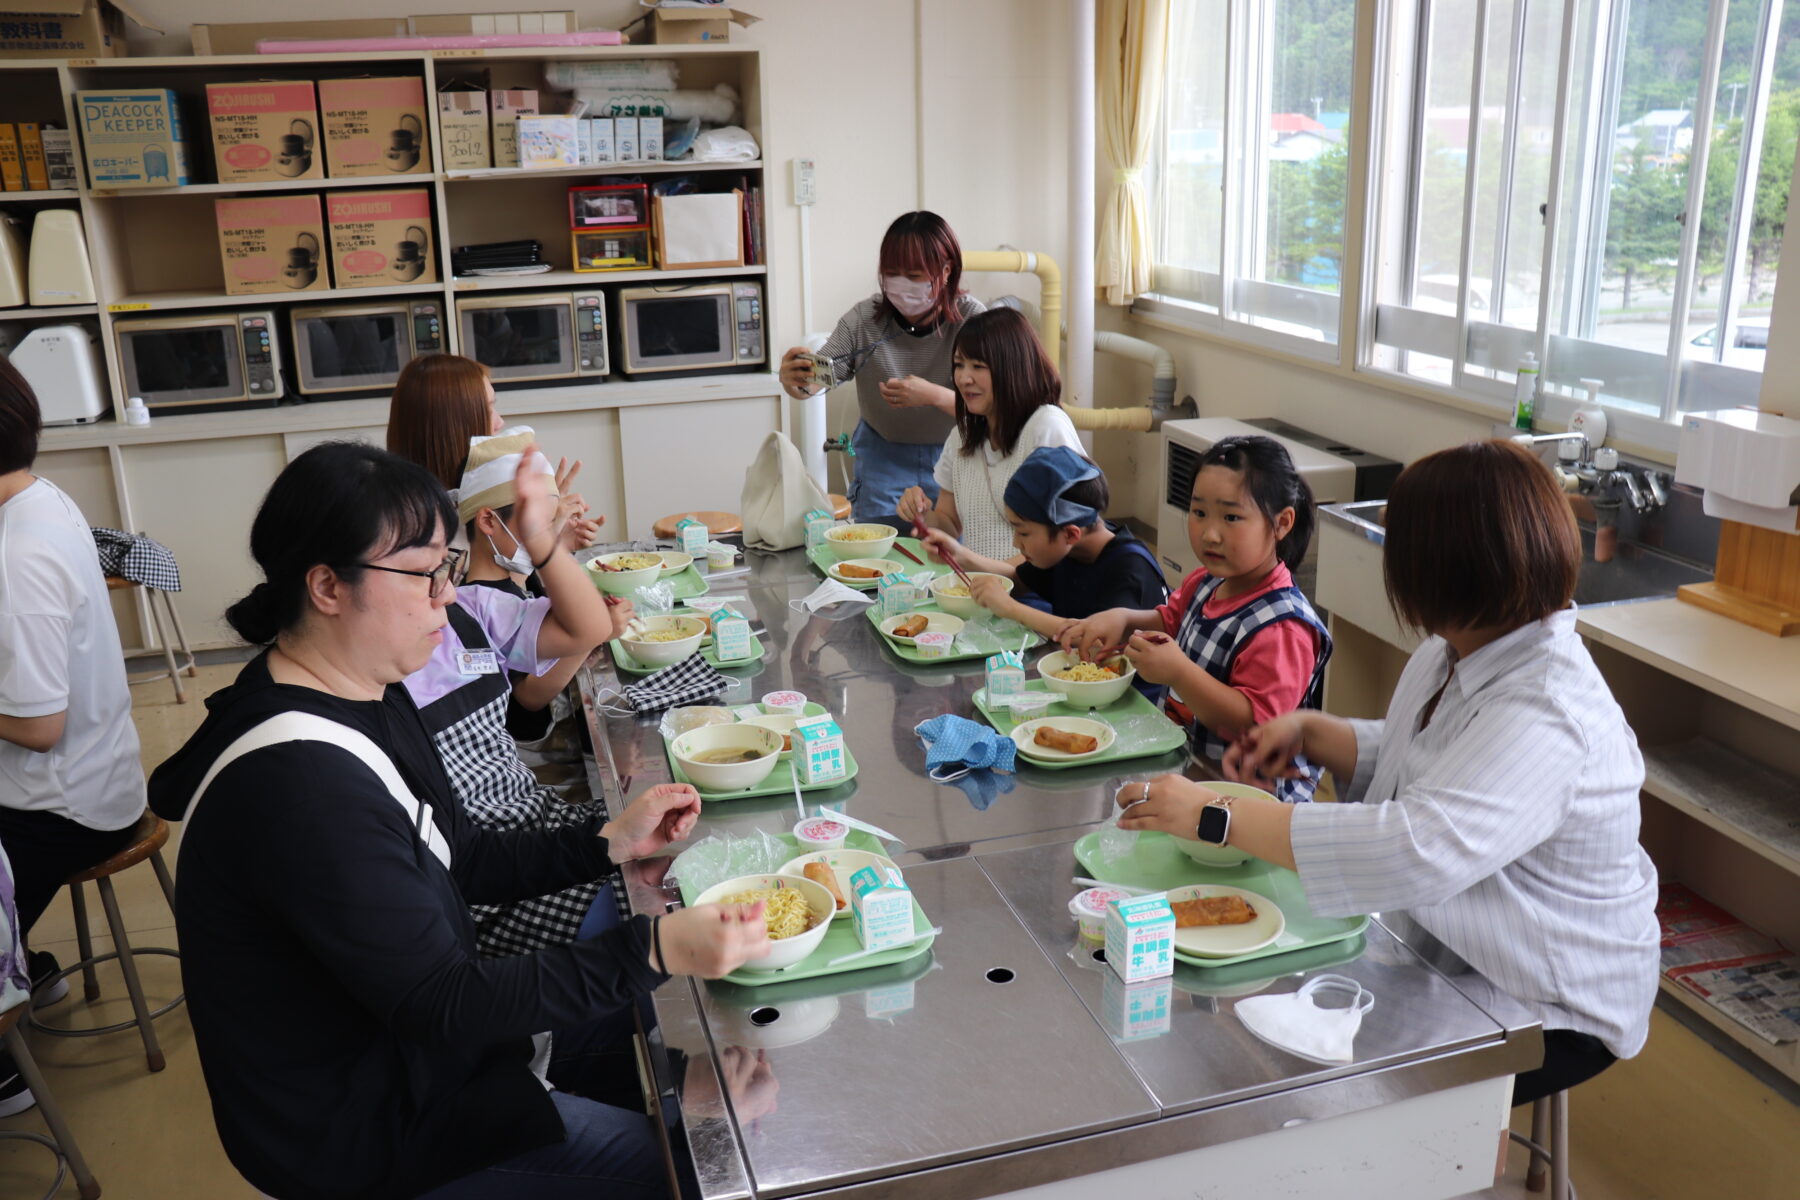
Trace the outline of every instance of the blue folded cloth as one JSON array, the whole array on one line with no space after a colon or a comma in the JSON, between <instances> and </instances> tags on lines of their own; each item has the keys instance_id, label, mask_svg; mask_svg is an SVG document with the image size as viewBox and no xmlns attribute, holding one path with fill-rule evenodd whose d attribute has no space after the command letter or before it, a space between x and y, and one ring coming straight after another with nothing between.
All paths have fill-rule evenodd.
<instances>
[{"instance_id":1,"label":"blue folded cloth","mask_svg":"<svg viewBox=\"0 0 1800 1200\"><path fill-rule=\"evenodd\" d=\"M1011 773L1015 768L1017 748L1010 738L1003 737L989 727L952 714L944 714L921 723L914 729L925 745L927 767L933 769L953 765Z\"/></svg>"}]
</instances>

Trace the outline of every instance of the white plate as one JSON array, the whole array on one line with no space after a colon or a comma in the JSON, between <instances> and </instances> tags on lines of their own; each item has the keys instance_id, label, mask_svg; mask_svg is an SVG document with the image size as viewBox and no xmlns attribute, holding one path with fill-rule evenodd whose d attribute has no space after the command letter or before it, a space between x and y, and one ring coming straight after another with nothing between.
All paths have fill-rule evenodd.
<instances>
[{"instance_id":1,"label":"white plate","mask_svg":"<svg viewBox=\"0 0 1800 1200\"><path fill-rule=\"evenodd\" d=\"M905 572L906 568L905 564L889 559L858 558L834 562L826 569L830 577L850 587L865 590L877 587L880 581L876 579L849 577L840 574L840 568L851 565L881 570L886 574L900 574Z\"/></svg>"},{"instance_id":2,"label":"white plate","mask_svg":"<svg viewBox=\"0 0 1800 1200\"><path fill-rule=\"evenodd\" d=\"M1066 717L1047 717L1025 722L1014 729L1011 736L1022 756L1046 762L1074 762L1096 757L1110 748L1116 739L1116 731L1106 722L1086 718ZM1045 726L1068 732L1088 735L1099 739L1099 745L1093 750L1083 754L1072 753L1036 744L1033 740L1038 729Z\"/></svg>"},{"instance_id":3,"label":"white plate","mask_svg":"<svg viewBox=\"0 0 1800 1200\"><path fill-rule=\"evenodd\" d=\"M667 578L683 571L694 563L693 556L677 551L657 551L664 562L660 572L659 578Z\"/></svg>"},{"instance_id":4,"label":"white plate","mask_svg":"<svg viewBox=\"0 0 1800 1200\"><path fill-rule=\"evenodd\" d=\"M1173 944L1178 952L1197 957L1214 958L1229 957L1249 953L1267 946L1280 937L1285 930L1285 917L1278 905L1267 897L1241 888L1216 884L1200 884L1169 889L1167 896L1171 902L1201 897L1240 896L1255 909L1256 915L1252 921L1242 925L1177 928Z\"/></svg>"},{"instance_id":5,"label":"white plate","mask_svg":"<svg viewBox=\"0 0 1800 1200\"><path fill-rule=\"evenodd\" d=\"M849 880L854 872L868 866L878 866L899 869L890 858L873 852L849 848L811 852L792 859L780 868L780 875L804 877L804 866L809 862L822 861L833 867L840 890L846 898L846 907L834 913L834 919L848 919L852 915L848 902L851 890Z\"/></svg>"},{"instance_id":6,"label":"white plate","mask_svg":"<svg viewBox=\"0 0 1800 1200\"><path fill-rule=\"evenodd\" d=\"M892 631L896 626L916 615L923 615L927 617L926 631L947 633L954 636L963 630L965 624L961 618L942 612L920 614L910 613L900 614L884 619L880 625L880 631L895 642L910 646L914 644L914 638L897 635Z\"/></svg>"}]
</instances>

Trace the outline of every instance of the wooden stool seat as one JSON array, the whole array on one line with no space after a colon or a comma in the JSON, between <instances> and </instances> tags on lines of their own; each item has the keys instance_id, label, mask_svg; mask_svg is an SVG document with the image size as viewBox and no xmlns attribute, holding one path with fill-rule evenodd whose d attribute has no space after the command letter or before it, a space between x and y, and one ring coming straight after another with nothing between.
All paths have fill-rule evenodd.
<instances>
[{"instance_id":1,"label":"wooden stool seat","mask_svg":"<svg viewBox=\"0 0 1800 1200\"><path fill-rule=\"evenodd\" d=\"M711 510L700 510L672 514L655 521L652 531L655 537L666 539L675 537L677 533L676 525L683 519L692 518L700 521L707 526L710 534L714 537L742 532L741 520L738 514Z\"/></svg>"},{"instance_id":2,"label":"wooden stool seat","mask_svg":"<svg viewBox=\"0 0 1800 1200\"><path fill-rule=\"evenodd\" d=\"M11 1055L20 1074L36 1102L36 1107L50 1131L50 1137L23 1130L0 1130L0 1140L30 1141L46 1147L56 1158L57 1171L42 1200L51 1200L60 1194L65 1177L74 1174L81 1200L98 1200L101 1191L32 1056L18 1025L32 1006L28 999L5 1012L0 1012L0 1045Z\"/></svg>"},{"instance_id":3,"label":"wooden stool seat","mask_svg":"<svg viewBox=\"0 0 1800 1200\"><path fill-rule=\"evenodd\" d=\"M145 587L148 611L166 666L161 670L126 675L129 684L148 682L168 678L172 683L178 703L186 703L187 697L180 676L197 676L196 660L187 642L184 630L170 594L153 587ZM109 591L127 591L144 586L133 580L117 575L106 575L105 580Z\"/></svg>"},{"instance_id":4,"label":"wooden stool seat","mask_svg":"<svg viewBox=\"0 0 1800 1200\"><path fill-rule=\"evenodd\" d=\"M847 497L833 493L828 496L834 518L839 519L845 519L850 517L852 513L852 506Z\"/></svg>"},{"instance_id":5,"label":"wooden stool seat","mask_svg":"<svg viewBox=\"0 0 1800 1200\"><path fill-rule=\"evenodd\" d=\"M142 862L161 849L167 843L170 833L168 824L153 813L147 810L132 831L133 842L102 863L83 871L67 880L70 885L93 881L116 874Z\"/></svg>"}]
</instances>

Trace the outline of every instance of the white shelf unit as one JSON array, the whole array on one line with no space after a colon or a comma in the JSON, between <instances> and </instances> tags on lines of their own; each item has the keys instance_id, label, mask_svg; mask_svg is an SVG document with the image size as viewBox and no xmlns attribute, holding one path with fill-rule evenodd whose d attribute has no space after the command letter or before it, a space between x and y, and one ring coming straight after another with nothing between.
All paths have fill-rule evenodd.
<instances>
[{"instance_id":1,"label":"white shelf unit","mask_svg":"<svg viewBox=\"0 0 1800 1200\"><path fill-rule=\"evenodd\" d=\"M207 83L272 78L320 79L371 74L417 75L431 98L445 81L475 79L495 88L534 87L546 100L556 94L542 82L546 61L670 58L680 62L682 87L703 90L727 81L740 92L744 125L761 142L763 111L760 53L751 47L696 45L351 54L0 61L0 92L27 97L8 111L76 130L74 96L79 90L108 87L168 87L182 99L193 184L167 187L110 190L84 185L76 190L0 193L0 205L48 203L80 209L99 303L68 308L0 310L0 320L37 323L68 317L93 318L105 355L114 421L121 422L126 398L112 330L114 319L135 314L363 301L386 296L438 297L451 314L457 294L736 277L768 279L765 265L713 270L574 271L566 192L573 183L689 174L764 187L763 163L633 162L541 170L499 168L445 172L435 103L428 104L434 171L405 175L231 183L211 182L212 150L203 94ZM438 280L433 283L241 295L226 294L211 202L218 197L372 188L424 187L431 194ZM449 266L454 245L536 238L553 270L533 276L452 278ZM271 431L285 429L284 408L257 410ZM446 320L446 349L459 350L457 321Z\"/></svg>"},{"instance_id":2,"label":"white shelf unit","mask_svg":"<svg viewBox=\"0 0 1800 1200\"><path fill-rule=\"evenodd\" d=\"M438 297L450 314L459 295L743 276L763 281L767 313L776 282L767 266L701 271L574 272L565 191L572 184L687 173L765 185L763 163L628 163L554 170L444 171L435 103L428 105L434 171L401 176L224 184L212 182L210 130L204 118L203 85L213 81L417 74L431 96L445 80L479 78L494 88L531 87L555 102L541 80L545 61L657 58L678 60L683 88L732 83L741 97L742 125L763 142L765 110L760 52L740 44L284 56L227 56L55 61L0 60L0 89L15 120L40 120L76 130L73 96L79 89L132 86L173 88L183 99L196 182L182 187L98 190L83 187L48 193L0 193L0 208L64 206L80 210L95 274L97 305L0 311L0 321L29 323L74 318L95 328L104 349L115 420L44 431L38 468L72 495L92 524L146 531L172 547L181 565L185 589L175 597L192 641L199 646L230 644L218 614L256 580L244 549L251 516L280 467L319 440L349 437L381 443L387 419L386 397L366 397L199 414L157 414L149 426L127 426L112 325L119 318L190 310L275 309L281 323L289 306L393 296ZM683 379L627 379L502 389L500 405L509 420L530 422L559 455L584 459L583 492L619 536L646 535L655 518L682 508L736 508L745 458L768 432L786 428L787 404L769 365L751 372ZM218 196L340 191L378 187L426 187L431 196L439 280L425 284L239 296L225 295L212 204ZM538 236L553 270L533 276L454 279L449 252L455 245ZM123 640L130 650L154 647L139 592L114 601ZM457 321L447 320L446 349L457 350ZM668 449L679 445L681 470L671 470Z\"/></svg>"},{"instance_id":3,"label":"white shelf unit","mask_svg":"<svg viewBox=\"0 0 1800 1200\"><path fill-rule=\"evenodd\" d=\"M1800 876L1800 780L1773 770L1707 737L1698 737L1681 743L1643 747L1646 776L1643 790L1788 871Z\"/></svg>"}]
</instances>

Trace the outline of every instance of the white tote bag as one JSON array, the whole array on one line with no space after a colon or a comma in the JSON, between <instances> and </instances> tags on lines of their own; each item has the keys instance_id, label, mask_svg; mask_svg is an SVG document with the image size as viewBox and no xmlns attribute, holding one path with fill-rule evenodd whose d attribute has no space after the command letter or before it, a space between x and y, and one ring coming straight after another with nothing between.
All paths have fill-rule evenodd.
<instances>
[{"instance_id":1,"label":"white tote bag","mask_svg":"<svg viewBox=\"0 0 1800 1200\"><path fill-rule=\"evenodd\" d=\"M805 544L805 514L815 509L831 512L829 500L807 473L801 454L788 438L777 432L769 435L746 474L740 505L745 546L768 550L784 550Z\"/></svg>"}]
</instances>

